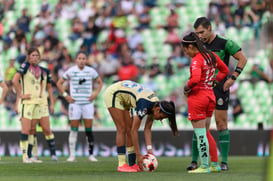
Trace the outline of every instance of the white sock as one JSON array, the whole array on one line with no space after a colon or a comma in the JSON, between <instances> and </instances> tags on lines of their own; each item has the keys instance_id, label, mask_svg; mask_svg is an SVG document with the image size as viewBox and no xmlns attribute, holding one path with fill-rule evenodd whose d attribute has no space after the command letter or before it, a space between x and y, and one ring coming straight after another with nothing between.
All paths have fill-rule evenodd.
<instances>
[{"instance_id":1,"label":"white sock","mask_svg":"<svg viewBox=\"0 0 273 181\"><path fill-rule=\"evenodd\" d=\"M76 145L78 132L76 131L74 131L70 130L69 137L69 146L70 156L75 157Z\"/></svg>"}]
</instances>

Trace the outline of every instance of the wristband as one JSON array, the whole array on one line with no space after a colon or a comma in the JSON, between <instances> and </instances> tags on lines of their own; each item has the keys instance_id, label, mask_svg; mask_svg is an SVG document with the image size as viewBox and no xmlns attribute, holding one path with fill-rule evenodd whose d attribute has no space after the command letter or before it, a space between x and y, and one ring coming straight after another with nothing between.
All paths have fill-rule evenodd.
<instances>
[{"instance_id":1,"label":"wristband","mask_svg":"<svg viewBox=\"0 0 273 181\"><path fill-rule=\"evenodd\" d=\"M232 75L231 78L232 80L236 80L238 78L236 76Z\"/></svg>"},{"instance_id":2,"label":"wristband","mask_svg":"<svg viewBox=\"0 0 273 181\"><path fill-rule=\"evenodd\" d=\"M151 150L152 149L152 145L147 145L147 150Z\"/></svg>"},{"instance_id":3,"label":"wristband","mask_svg":"<svg viewBox=\"0 0 273 181\"><path fill-rule=\"evenodd\" d=\"M239 75L243 70L243 69L239 67L236 67L235 69L235 73L236 71Z\"/></svg>"},{"instance_id":4,"label":"wristband","mask_svg":"<svg viewBox=\"0 0 273 181\"><path fill-rule=\"evenodd\" d=\"M62 96L65 97L69 94L67 92L63 92Z\"/></svg>"}]
</instances>

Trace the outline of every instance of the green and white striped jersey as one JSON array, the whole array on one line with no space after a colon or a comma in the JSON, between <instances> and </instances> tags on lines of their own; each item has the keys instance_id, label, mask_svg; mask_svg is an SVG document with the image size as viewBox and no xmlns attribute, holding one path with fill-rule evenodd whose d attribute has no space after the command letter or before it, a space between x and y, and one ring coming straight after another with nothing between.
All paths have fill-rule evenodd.
<instances>
[{"instance_id":1,"label":"green and white striped jersey","mask_svg":"<svg viewBox=\"0 0 273 181\"><path fill-rule=\"evenodd\" d=\"M92 81L95 80L99 76L96 70L90 67L85 66L81 71L77 65L68 69L63 75L63 79L69 81L70 94L73 99L75 100L75 104L86 104L90 103L89 98L92 94Z\"/></svg>"}]
</instances>

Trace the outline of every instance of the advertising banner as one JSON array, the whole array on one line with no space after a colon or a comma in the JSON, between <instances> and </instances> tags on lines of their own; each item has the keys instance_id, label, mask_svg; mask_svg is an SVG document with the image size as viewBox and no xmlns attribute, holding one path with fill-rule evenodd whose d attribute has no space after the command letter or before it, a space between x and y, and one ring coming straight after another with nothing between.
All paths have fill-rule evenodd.
<instances>
[{"instance_id":1,"label":"advertising banner","mask_svg":"<svg viewBox=\"0 0 273 181\"><path fill-rule=\"evenodd\" d=\"M240 130L234 130L229 132L231 140L230 147L230 155L247 156L268 156L269 152L269 141L270 131ZM172 136L171 131L152 131L152 135L153 151L156 156L168 156L172 157L191 156L191 151L192 137L193 131L180 131L180 135L176 137ZM94 155L106 157L112 156L116 156L116 147L115 143L116 131L94 131L95 144ZM0 135L1 140L0 147L0 156L20 156L21 154L19 146L20 133L18 132L1 132ZM58 156L68 156L69 152L68 145L68 139L69 131L57 131L59 132L54 132L57 152ZM88 156L88 148L84 131L80 131L78 135L77 150L77 156ZM38 151L41 156L49 156L50 153L45 139L43 133L37 133L38 141ZM140 130L139 135L140 147L143 154L146 154L146 147L143 132ZM220 150L217 131L211 131L217 143L218 151L220 156Z\"/></svg>"}]
</instances>

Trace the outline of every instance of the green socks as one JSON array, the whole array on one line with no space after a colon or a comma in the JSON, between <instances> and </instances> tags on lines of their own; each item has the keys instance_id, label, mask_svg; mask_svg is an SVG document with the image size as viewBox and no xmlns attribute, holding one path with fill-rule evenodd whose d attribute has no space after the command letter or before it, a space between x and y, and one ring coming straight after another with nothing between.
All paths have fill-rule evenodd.
<instances>
[{"instance_id":1,"label":"green socks","mask_svg":"<svg viewBox=\"0 0 273 181\"><path fill-rule=\"evenodd\" d=\"M206 128L195 128L194 131L197 137L197 144L200 157L201 163L201 168L208 168L209 166L209 147L208 140L206 136Z\"/></svg>"},{"instance_id":2,"label":"green socks","mask_svg":"<svg viewBox=\"0 0 273 181\"><path fill-rule=\"evenodd\" d=\"M193 134L192 143L192 162L198 162L199 152L198 151L197 142L197 138L195 133Z\"/></svg>"},{"instance_id":3,"label":"green socks","mask_svg":"<svg viewBox=\"0 0 273 181\"><path fill-rule=\"evenodd\" d=\"M228 158L230 142L230 137L229 130L227 129L225 130L217 132L219 133L219 142L221 150L222 160L222 162L227 163L228 163ZM196 134L197 136L196 129L194 129L194 132L192 142L192 161L197 163L199 154L198 150L199 146L197 146L197 139ZM201 129L202 128L197 128L197 130Z\"/></svg>"},{"instance_id":4,"label":"green socks","mask_svg":"<svg viewBox=\"0 0 273 181\"><path fill-rule=\"evenodd\" d=\"M219 143L220 145L222 158L222 162L227 163L228 163L229 145L230 147L230 136L229 131L227 128L226 130L220 131L219 132Z\"/></svg>"}]
</instances>

